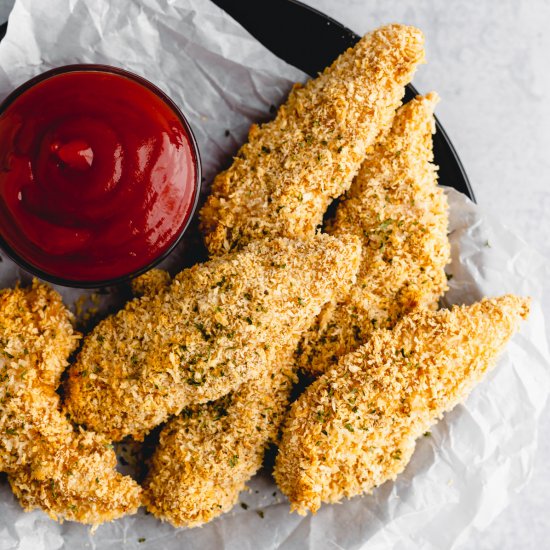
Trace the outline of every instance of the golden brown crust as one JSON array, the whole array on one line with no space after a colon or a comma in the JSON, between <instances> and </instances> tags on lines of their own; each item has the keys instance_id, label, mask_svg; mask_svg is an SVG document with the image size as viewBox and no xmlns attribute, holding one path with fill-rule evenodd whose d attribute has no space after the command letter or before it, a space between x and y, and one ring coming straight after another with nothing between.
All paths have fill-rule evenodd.
<instances>
[{"instance_id":1,"label":"golden brown crust","mask_svg":"<svg viewBox=\"0 0 550 550\"><path fill-rule=\"evenodd\" d=\"M424 60L423 35L418 29L401 25L389 25L366 35L354 48L350 48L319 76L303 86L297 85L272 122L251 128L248 143L243 145L230 168L217 176L213 183L212 192L200 213L202 230L209 253L216 255L263 237L286 236L292 238L312 238L330 202L347 190L363 159L367 149L388 126L403 96L405 84L411 80L417 65Z\"/></svg>"},{"instance_id":2,"label":"golden brown crust","mask_svg":"<svg viewBox=\"0 0 550 550\"><path fill-rule=\"evenodd\" d=\"M330 199L345 189L358 158L358 141L373 134L375 126L396 107L381 106L380 98L373 99L380 111L371 120L372 128L344 128L334 123L333 116L361 117L362 105L353 97L345 107L345 93L339 98L343 101L332 112L330 104L321 104L343 84L337 81L345 71L350 87L360 80L355 69L346 65L353 56L362 57L368 48L365 40L354 53L350 52L329 72L301 90L294 92L276 121L261 128L253 127L249 144L240 151L247 160L236 159L234 166L216 179L213 195L203 210L203 229L214 228L214 232L207 237L211 253L218 253L229 247L238 248L254 237L261 236L275 237L283 227L289 237L311 236ZM207 522L233 506L246 482L261 466L264 448L277 432L290 394L289 376L293 376L293 353L298 339L292 337L276 352L263 376L244 385L230 396L210 404L196 407L169 423L162 433L160 446L155 453L147 482L146 499L148 508L153 514L178 526L194 526ZM234 238L242 222L222 205L227 188L231 181L241 182L241 187L231 190L230 207L246 210L246 216L253 215L244 238ZM282 175L286 187L273 192L269 187L270 178ZM351 163L340 173L338 183L332 182L336 163ZM330 129L340 128L339 143L329 145ZM298 193L309 191L309 184L314 192L304 194L296 205ZM229 221L236 222L231 228L221 227ZM284 157L284 170L276 163ZM317 113L310 112L312 103L317 109ZM293 179L298 183L294 187L288 186ZM219 409L227 414L219 419ZM315 166L311 168L311 159L315 157ZM220 235L224 242L216 240Z\"/></svg>"},{"instance_id":3,"label":"golden brown crust","mask_svg":"<svg viewBox=\"0 0 550 550\"><path fill-rule=\"evenodd\" d=\"M151 429L190 404L205 402L221 397L247 381L257 378L265 368L271 353L295 333L301 333L338 289L351 284L359 263L360 249L356 238L337 239L326 235L321 235L307 243L285 239L251 243L245 250L195 266L179 274L166 292L131 301L122 311L100 323L85 340L82 350L69 372L66 407L75 421L117 440L129 435L140 439Z\"/></svg>"},{"instance_id":4,"label":"golden brown crust","mask_svg":"<svg viewBox=\"0 0 550 550\"><path fill-rule=\"evenodd\" d=\"M304 515L308 509L315 512L322 502L337 502L344 498L368 492L385 481L396 477L405 467L413 452L416 439L421 435L447 411L463 400L491 367L522 319L528 317L529 299L508 295L498 298L484 300L471 306L454 307L450 310L416 312L400 321L393 330L378 330L373 333L367 344L343 358L308 388L293 405L285 423L274 474L280 489L289 497L292 509Z\"/></svg>"},{"instance_id":5,"label":"golden brown crust","mask_svg":"<svg viewBox=\"0 0 550 550\"><path fill-rule=\"evenodd\" d=\"M161 433L159 445L153 457L149 473L144 485L144 499L148 510L157 517L179 527L192 527L201 525L230 510L236 503L246 483L261 467L265 449L270 442L276 439L280 425L284 418L295 376L292 366L292 354L295 346L287 346L259 378L243 385L240 389L220 400L188 409L175 419L169 422Z\"/></svg>"},{"instance_id":6,"label":"golden brown crust","mask_svg":"<svg viewBox=\"0 0 550 550\"><path fill-rule=\"evenodd\" d=\"M433 110L438 98L432 93L425 97L418 97L398 110L391 130L368 154L346 197L337 208L336 216L327 231L333 235L354 234L362 239L363 256L356 283L348 295L340 297L337 303L325 306L316 323L305 335L300 345L297 359L301 368L316 374L322 373L342 356L364 343L375 328L391 328L402 316L419 307L436 307L447 286L444 268L450 259L450 248L447 235L448 217L448 204L442 189L437 187L437 171L433 164L432 133L435 128Z\"/></svg>"},{"instance_id":7,"label":"golden brown crust","mask_svg":"<svg viewBox=\"0 0 550 550\"><path fill-rule=\"evenodd\" d=\"M160 269L152 269L132 280L131 285L132 292L136 297L140 297L144 295L157 293L166 290L171 281L170 275L167 271Z\"/></svg>"},{"instance_id":8,"label":"golden brown crust","mask_svg":"<svg viewBox=\"0 0 550 550\"><path fill-rule=\"evenodd\" d=\"M134 481L117 473L115 469L116 457L104 438L88 432L76 432L60 410L60 398L55 391L70 354L76 347L79 337L72 328L70 312L63 306L60 296L48 287L35 281L31 288L0 291L0 433L0 469L8 473L10 484L25 509L41 508L53 518L77 520L85 523L96 524L136 511L140 503L140 488Z\"/></svg>"}]
</instances>

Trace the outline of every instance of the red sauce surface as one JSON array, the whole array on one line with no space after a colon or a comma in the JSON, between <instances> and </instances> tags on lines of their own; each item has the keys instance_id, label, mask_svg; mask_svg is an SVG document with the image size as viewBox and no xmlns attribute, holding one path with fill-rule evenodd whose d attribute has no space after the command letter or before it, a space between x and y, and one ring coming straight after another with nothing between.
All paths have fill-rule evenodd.
<instances>
[{"instance_id":1,"label":"red sauce surface","mask_svg":"<svg viewBox=\"0 0 550 550\"><path fill-rule=\"evenodd\" d=\"M187 131L178 115L154 92L126 76L98 71L79 71L58 74L36 84L19 95L0 115L0 234L15 253L34 266L55 277L79 281L103 281L123 276L149 265L175 242L192 212L196 194L197 160Z\"/></svg>"}]
</instances>

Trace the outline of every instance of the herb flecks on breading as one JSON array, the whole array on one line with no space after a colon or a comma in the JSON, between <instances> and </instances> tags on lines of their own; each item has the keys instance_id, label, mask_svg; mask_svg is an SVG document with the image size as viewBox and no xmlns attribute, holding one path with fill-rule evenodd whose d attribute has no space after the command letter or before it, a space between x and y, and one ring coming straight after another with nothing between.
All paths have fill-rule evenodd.
<instances>
[{"instance_id":1,"label":"herb flecks on breading","mask_svg":"<svg viewBox=\"0 0 550 550\"><path fill-rule=\"evenodd\" d=\"M356 284L347 295L338 297L337 301L326 306L311 329L304 336L299 346L298 363L303 369L318 375L337 362L340 357L354 350L366 341L371 333L378 328L391 328L402 316L420 307L436 308L439 299L448 287L444 269L450 258L450 248L447 235L448 217L448 205L443 190L437 186L437 168L433 164L432 133L435 128L433 110L438 98L434 93L424 97L417 97L398 110L391 130L368 154L346 197L338 206L335 218L326 229L333 235L354 234L360 238L363 246L363 254Z\"/></svg>"},{"instance_id":2,"label":"herb flecks on breading","mask_svg":"<svg viewBox=\"0 0 550 550\"><path fill-rule=\"evenodd\" d=\"M315 512L323 502L333 503L371 490L403 471L413 453L416 439L426 433L442 414L461 402L494 364L508 341L528 314L530 300L508 295L499 298L487 299L470 306L454 307L450 310L415 312L398 323L393 330L379 330L373 333L367 344L343 358L308 388L293 405L284 426L274 474L281 491L290 499L292 509L304 515L308 510Z\"/></svg>"},{"instance_id":3,"label":"herb flecks on breading","mask_svg":"<svg viewBox=\"0 0 550 550\"><path fill-rule=\"evenodd\" d=\"M417 28L390 24L365 35L356 46L346 51L318 77L301 86L296 86L274 120L260 126L252 125L247 143L242 146L230 168L215 178L210 195L200 214L202 230L210 253L214 254L240 247L256 239L278 236L294 238L312 238L330 202L348 189L364 157L366 151L389 125L418 64L424 60L423 35Z\"/></svg>"}]
</instances>

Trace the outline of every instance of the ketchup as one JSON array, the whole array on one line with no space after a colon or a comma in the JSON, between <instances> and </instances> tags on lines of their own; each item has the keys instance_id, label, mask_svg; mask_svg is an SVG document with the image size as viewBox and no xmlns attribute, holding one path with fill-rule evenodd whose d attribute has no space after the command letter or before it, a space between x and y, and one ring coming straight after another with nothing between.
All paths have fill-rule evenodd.
<instances>
[{"instance_id":1,"label":"ketchup","mask_svg":"<svg viewBox=\"0 0 550 550\"><path fill-rule=\"evenodd\" d=\"M171 248L185 228L194 209L198 192L199 162L191 132L177 110L162 93L146 81L117 69L89 70L68 67L45 77L40 77L20 93L16 92L6 100L0 118L0 234L10 250L27 263L48 275L65 280L94 282L114 280L147 267Z\"/></svg>"}]
</instances>

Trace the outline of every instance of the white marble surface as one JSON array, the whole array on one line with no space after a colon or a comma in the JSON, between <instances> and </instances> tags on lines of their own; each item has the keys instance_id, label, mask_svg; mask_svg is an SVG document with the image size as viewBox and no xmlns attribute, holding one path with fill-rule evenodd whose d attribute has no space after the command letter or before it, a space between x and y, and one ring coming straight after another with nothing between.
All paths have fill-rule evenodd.
<instances>
[{"instance_id":1,"label":"white marble surface","mask_svg":"<svg viewBox=\"0 0 550 550\"><path fill-rule=\"evenodd\" d=\"M422 67L414 82L421 92L436 90L442 97L438 115L456 147L469 175L479 203L513 227L544 254L550 258L550 75L548 63L550 40L547 25L550 20L550 2L543 0L524 2L511 0L380 0L305 0L310 4L360 33L384 23L401 22L417 25L426 33L428 64ZM484 532L478 533L459 548L466 550L540 550L550 547L550 441L550 410L541 422L540 445L534 474L529 484L514 500L506 511ZM7 17L13 0L0 0L0 21Z\"/></svg>"}]
</instances>

